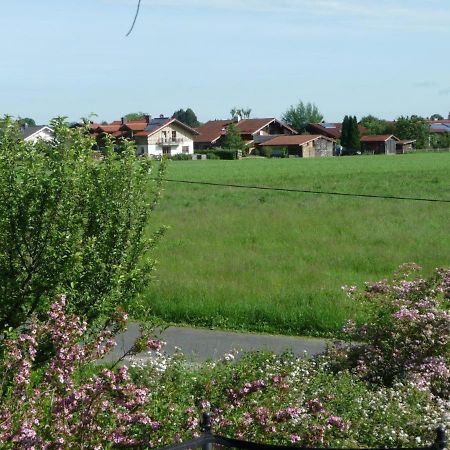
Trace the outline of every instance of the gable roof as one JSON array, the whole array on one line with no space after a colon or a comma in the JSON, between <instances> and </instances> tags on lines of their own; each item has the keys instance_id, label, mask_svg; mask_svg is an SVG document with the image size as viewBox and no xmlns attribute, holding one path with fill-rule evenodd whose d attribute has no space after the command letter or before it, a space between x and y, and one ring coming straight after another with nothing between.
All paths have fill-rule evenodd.
<instances>
[{"instance_id":1,"label":"gable roof","mask_svg":"<svg viewBox=\"0 0 450 450\"><path fill-rule=\"evenodd\" d=\"M318 133L329 137L335 139L340 139L342 131L342 123L334 123L323 122L319 123L312 123L308 124L308 130L314 133ZM358 128L361 136L367 133L367 129L363 126L358 124Z\"/></svg>"},{"instance_id":2,"label":"gable roof","mask_svg":"<svg viewBox=\"0 0 450 450\"><path fill-rule=\"evenodd\" d=\"M209 121L199 127L196 128L196 131L200 134L194 138L194 142L214 142L221 137L224 133L227 126L234 122L230 119L228 120L215 120Z\"/></svg>"},{"instance_id":3,"label":"gable roof","mask_svg":"<svg viewBox=\"0 0 450 450\"><path fill-rule=\"evenodd\" d=\"M123 124L120 128L123 129L128 129L132 131L142 131L147 127L148 123L144 120L142 121L129 121Z\"/></svg>"},{"instance_id":4,"label":"gable roof","mask_svg":"<svg viewBox=\"0 0 450 450\"><path fill-rule=\"evenodd\" d=\"M268 140L263 143L264 146L289 146L296 145L300 146L308 143L309 142L314 141L318 139L325 139L331 142L334 142L334 140L330 138L326 137L322 135L280 135Z\"/></svg>"},{"instance_id":5,"label":"gable roof","mask_svg":"<svg viewBox=\"0 0 450 450\"><path fill-rule=\"evenodd\" d=\"M148 125L142 130L134 134L137 136L150 136L154 134L161 129L171 124L175 124L186 130L194 135L198 135L199 134L196 130L192 128L175 118L159 117L160 118L155 118L150 121Z\"/></svg>"},{"instance_id":6,"label":"gable roof","mask_svg":"<svg viewBox=\"0 0 450 450\"><path fill-rule=\"evenodd\" d=\"M370 135L364 136L360 139L362 143L363 142L385 142L390 139L393 139L397 141L401 141L395 135L391 134L389 135Z\"/></svg>"},{"instance_id":7,"label":"gable roof","mask_svg":"<svg viewBox=\"0 0 450 450\"><path fill-rule=\"evenodd\" d=\"M95 131L103 132L108 133L113 133L119 131L120 127L121 127L121 123L117 124L118 123L114 123L106 125L101 125L96 128Z\"/></svg>"},{"instance_id":8,"label":"gable roof","mask_svg":"<svg viewBox=\"0 0 450 450\"><path fill-rule=\"evenodd\" d=\"M243 119L238 122L232 119L222 120L215 120L209 121L195 129L199 132L199 136L195 137L195 142L209 142L213 143L219 139L222 135L226 134L226 129L229 125L234 124L242 135L252 135L274 122L275 122L286 128L296 134L297 132L286 124L275 118L255 118L251 119Z\"/></svg>"},{"instance_id":9,"label":"gable roof","mask_svg":"<svg viewBox=\"0 0 450 450\"><path fill-rule=\"evenodd\" d=\"M313 132L316 132L325 135L334 139L339 139L341 135L342 129L342 123L327 123L323 122L321 123L312 123L308 125L308 129Z\"/></svg>"},{"instance_id":10,"label":"gable roof","mask_svg":"<svg viewBox=\"0 0 450 450\"><path fill-rule=\"evenodd\" d=\"M20 130L24 140L28 140L32 138L33 136L41 131L46 130L50 133L53 133L53 131L49 126L45 125L39 125L35 126L31 126L23 127Z\"/></svg>"}]
</instances>

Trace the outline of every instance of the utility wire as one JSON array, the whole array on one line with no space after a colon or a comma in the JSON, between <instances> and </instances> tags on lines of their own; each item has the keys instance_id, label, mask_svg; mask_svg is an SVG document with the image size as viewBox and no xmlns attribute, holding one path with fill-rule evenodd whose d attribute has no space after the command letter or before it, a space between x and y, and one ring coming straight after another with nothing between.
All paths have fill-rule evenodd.
<instances>
[{"instance_id":1,"label":"utility wire","mask_svg":"<svg viewBox=\"0 0 450 450\"><path fill-rule=\"evenodd\" d=\"M138 17L141 3L141 0L138 0L137 8L136 11L134 19L130 28L125 37L128 37L131 33L135 25L137 18Z\"/></svg>"},{"instance_id":2,"label":"utility wire","mask_svg":"<svg viewBox=\"0 0 450 450\"><path fill-rule=\"evenodd\" d=\"M222 187L226 187L247 189L282 192L301 193L309 194L341 196L363 198L388 199L394 200L413 201L443 203L450 203L450 199L440 199L428 198L412 197L392 196L388 195L366 194L351 193L328 191L321 191L302 189L286 188L282 188L262 186L248 185L230 184L210 182L200 181L172 179L163 178L162 181L177 183L191 184L200 185Z\"/></svg>"}]
</instances>

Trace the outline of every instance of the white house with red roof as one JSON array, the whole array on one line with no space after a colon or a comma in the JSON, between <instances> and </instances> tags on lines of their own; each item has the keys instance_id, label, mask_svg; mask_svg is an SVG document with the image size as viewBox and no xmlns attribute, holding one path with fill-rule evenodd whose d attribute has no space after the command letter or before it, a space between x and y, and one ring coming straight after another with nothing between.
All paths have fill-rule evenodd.
<instances>
[{"instance_id":1,"label":"white house with red roof","mask_svg":"<svg viewBox=\"0 0 450 450\"><path fill-rule=\"evenodd\" d=\"M102 134L107 134L116 139L125 138L134 140L138 155L151 157L170 156L181 154L194 154L194 149L193 138L198 135L197 131L178 120L174 118L168 118L161 114L157 119L147 115L141 119L128 121L123 118L110 124L94 127L93 132L101 137Z\"/></svg>"},{"instance_id":2,"label":"white house with red roof","mask_svg":"<svg viewBox=\"0 0 450 450\"><path fill-rule=\"evenodd\" d=\"M133 139L135 140L138 154L144 156L171 156L179 154L194 154L194 146L193 139L199 133L189 126L174 118L168 118L161 114L158 118L150 119L148 125L142 130L133 132Z\"/></svg>"}]
</instances>

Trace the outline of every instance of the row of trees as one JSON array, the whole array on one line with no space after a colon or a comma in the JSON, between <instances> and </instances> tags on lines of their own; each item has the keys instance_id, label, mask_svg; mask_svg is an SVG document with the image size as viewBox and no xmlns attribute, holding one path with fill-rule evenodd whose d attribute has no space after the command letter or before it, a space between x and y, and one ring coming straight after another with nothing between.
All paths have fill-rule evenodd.
<instances>
[{"instance_id":1,"label":"row of trees","mask_svg":"<svg viewBox=\"0 0 450 450\"><path fill-rule=\"evenodd\" d=\"M202 124L199 122L195 113L191 108L187 108L186 110L182 109L175 111L171 116L175 118L189 126L195 128ZM144 118L148 114L144 112L132 112L123 116L128 120L139 120Z\"/></svg>"},{"instance_id":2,"label":"row of trees","mask_svg":"<svg viewBox=\"0 0 450 450\"><path fill-rule=\"evenodd\" d=\"M450 147L450 133L431 133L429 120L443 120L442 116L438 114L434 114L428 119L416 115L408 116L402 116L394 121L389 121L378 118L372 115L365 116L358 122L355 116L345 116L343 121L342 132L340 142L343 147L352 151L356 151L360 149L360 131L358 125L365 128L364 134L371 135L381 135L392 134L401 139L408 139L415 140L417 148L446 148ZM308 123L319 123L323 120L323 116L318 107L312 103L306 103L299 101L297 105L291 105L282 116L283 121L300 133L307 132Z\"/></svg>"}]
</instances>

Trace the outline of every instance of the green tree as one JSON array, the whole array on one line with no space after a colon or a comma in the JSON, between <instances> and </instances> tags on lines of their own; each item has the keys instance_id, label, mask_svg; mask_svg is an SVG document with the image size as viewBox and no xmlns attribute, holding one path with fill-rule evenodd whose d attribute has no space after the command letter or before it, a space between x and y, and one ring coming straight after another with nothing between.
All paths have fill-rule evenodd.
<instances>
[{"instance_id":1,"label":"green tree","mask_svg":"<svg viewBox=\"0 0 450 450\"><path fill-rule=\"evenodd\" d=\"M372 115L367 115L362 118L359 123L367 129L367 134L371 135L375 135L392 134L393 132L393 126L388 122L386 120L380 119Z\"/></svg>"},{"instance_id":2,"label":"green tree","mask_svg":"<svg viewBox=\"0 0 450 450\"><path fill-rule=\"evenodd\" d=\"M436 149L443 148L441 149L446 149L450 148L450 133L430 133L430 144L432 148Z\"/></svg>"},{"instance_id":3,"label":"green tree","mask_svg":"<svg viewBox=\"0 0 450 450\"><path fill-rule=\"evenodd\" d=\"M251 114L252 109L250 108L239 108L235 107L230 110L230 114L232 118L238 115L242 118L245 119L249 119Z\"/></svg>"},{"instance_id":4,"label":"green tree","mask_svg":"<svg viewBox=\"0 0 450 450\"><path fill-rule=\"evenodd\" d=\"M127 309L137 309L136 296L148 285L154 264L149 252L164 231L159 229L153 236L147 236L146 231L153 208L159 196L160 183L151 181L149 175L154 169L150 160L136 159L134 145L124 140L121 153L114 151L114 143L107 136L103 160L94 158L92 150L95 141L89 133L87 120L84 127L70 128L62 118L51 122L56 138L50 142L40 141L33 145L18 139L19 127L8 118L0 139L0 332L7 326L17 327L29 318L32 313L42 314L57 294L67 293L70 308L91 322L106 318L120 305Z\"/></svg>"},{"instance_id":5,"label":"green tree","mask_svg":"<svg viewBox=\"0 0 450 450\"><path fill-rule=\"evenodd\" d=\"M200 123L197 118L196 114L194 112L191 108L187 108L186 110L182 109L178 110L173 113L173 117L187 125L193 128L199 127Z\"/></svg>"},{"instance_id":6,"label":"green tree","mask_svg":"<svg viewBox=\"0 0 450 450\"><path fill-rule=\"evenodd\" d=\"M238 127L234 124L230 124L227 128L227 131L223 143L223 147L226 149L231 149L235 150L239 149L241 150L245 150L245 143L240 134Z\"/></svg>"},{"instance_id":7,"label":"green tree","mask_svg":"<svg viewBox=\"0 0 450 450\"><path fill-rule=\"evenodd\" d=\"M353 151L357 151L361 149L360 134L358 124L358 122L356 116L351 117L351 136L349 142L349 146Z\"/></svg>"},{"instance_id":8,"label":"green tree","mask_svg":"<svg viewBox=\"0 0 450 450\"><path fill-rule=\"evenodd\" d=\"M402 116L398 118L395 124L395 134L398 138L403 139L416 139L416 148L427 148L430 144L430 126L428 122L423 118L419 116L414 115L409 117L404 117Z\"/></svg>"},{"instance_id":9,"label":"green tree","mask_svg":"<svg viewBox=\"0 0 450 450\"><path fill-rule=\"evenodd\" d=\"M348 148L349 144L349 138L350 134L349 125L349 116L346 115L343 120L342 124L341 135L340 141L343 148Z\"/></svg>"},{"instance_id":10,"label":"green tree","mask_svg":"<svg viewBox=\"0 0 450 450\"><path fill-rule=\"evenodd\" d=\"M311 123L317 123L323 121L323 116L316 105L312 103L306 103L306 104L301 101L299 101L297 105L291 105L283 115L282 118L283 121L290 126L300 133L305 132L308 124Z\"/></svg>"},{"instance_id":11,"label":"green tree","mask_svg":"<svg viewBox=\"0 0 450 450\"><path fill-rule=\"evenodd\" d=\"M133 120L143 120L147 113L141 112L131 112L133 113L129 113L124 116L125 119L130 121Z\"/></svg>"},{"instance_id":12,"label":"green tree","mask_svg":"<svg viewBox=\"0 0 450 450\"><path fill-rule=\"evenodd\" d=\"M430 120L442 120L445 118L442 115L438 114L434 114L430 116Z\"/></svg>"},{"instance_id":13,"label":"green tree","mask_svg":"<svg viewBox=\"0 0 450 450\"><path fill-rule=\"evenodd\" d=\"M34 119L26 117L24 118L20 118L19 116L18 120L18 124L21 125L27 124L29 126L36 126Z\"/></svg>"},{"instance_id":14,"label":"green tree","mask_svg":"<svg viewBox=\"0 0 450 450\"><path fill-rule=\"evenodd\" d=\"M345 150L344 153L349 154L353 154L357 152L360 148L360 136L357 119L353 116L348 116L346 115L343 121L341 135L341 144Z\"/></svg>"}]
</instances>

